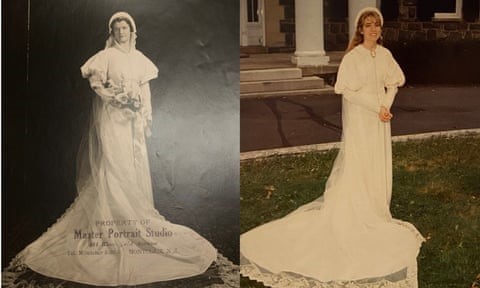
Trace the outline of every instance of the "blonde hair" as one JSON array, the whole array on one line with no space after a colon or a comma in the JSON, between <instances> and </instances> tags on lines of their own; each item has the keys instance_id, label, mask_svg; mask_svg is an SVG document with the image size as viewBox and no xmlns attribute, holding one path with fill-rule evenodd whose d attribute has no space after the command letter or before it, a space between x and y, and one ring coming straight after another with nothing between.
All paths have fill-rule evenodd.
<instances>
[{"instance_id":1,"label":"blonde hair","mask_svg":"<svg viewBox=\"0 0 480 288\"><path fill-rule=\"evenodd\" d=\"M382 16L378 14L379 13L373 10L368 10L364 12L358 17L358 20L355 27L355 33L346 50L346 54L347 53L360 44L364 42L364 37L361 33L361 31L365 22L366 18L370 17L374 17L376 21L382 25L383 26ZM383 38L381 35L377 41L377 44L383 45Z\"/></svg>"}]
</instances>

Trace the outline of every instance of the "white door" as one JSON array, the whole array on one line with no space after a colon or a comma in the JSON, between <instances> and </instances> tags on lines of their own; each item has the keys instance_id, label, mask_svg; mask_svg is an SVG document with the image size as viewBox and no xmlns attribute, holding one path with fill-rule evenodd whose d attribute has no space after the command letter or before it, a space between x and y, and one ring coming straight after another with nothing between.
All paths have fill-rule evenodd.
<instances>
[{"instance_id":1,"label":"white door","mask_svg":"<svg viewBox=\"0 0 480 288\"><path fill-rule=\"evenodd\" d=\"M265 46L265 38L264 33L265 29L264 18L264 0L241 0L240 15L240 38L241 36L240 43L241 46Z\"/></svg>"}]
</instances>

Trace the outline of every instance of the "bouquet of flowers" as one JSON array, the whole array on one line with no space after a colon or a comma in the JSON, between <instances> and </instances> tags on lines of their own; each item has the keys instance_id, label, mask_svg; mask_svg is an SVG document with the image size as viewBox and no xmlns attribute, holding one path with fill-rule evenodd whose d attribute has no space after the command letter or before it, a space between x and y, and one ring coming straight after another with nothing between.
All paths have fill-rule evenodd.
<instances>
[{"instance_id":1,"label":"bouquet of flowers","mask_svg":"<svg viewBox=\"0 0 480 288\"><path fill-rule=\"evenodd\" d=\"M140 110L142 106L139 96L139 87L135 83L122 81L118 86L110 80L106 82L105 87L113 92L115 96L111 99L109 103L113 106L120 109L129 109L134 112L136 112Z\"/></svg>"}]
</instances>

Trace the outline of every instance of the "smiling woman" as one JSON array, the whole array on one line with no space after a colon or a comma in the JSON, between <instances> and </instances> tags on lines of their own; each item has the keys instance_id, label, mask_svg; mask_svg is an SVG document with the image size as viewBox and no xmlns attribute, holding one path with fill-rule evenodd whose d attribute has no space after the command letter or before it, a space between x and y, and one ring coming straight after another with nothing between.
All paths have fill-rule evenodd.
<instances>
[{"instance_id":1,"label":"smiling woman","mask_svg":"<svg viewBox=\"0 0 480 288\"><path fill-rule=\"evenodd\" d=\"M381 33L384 19L381 13L376 11L367 9L362 13L358 13L358 14L355 20L357 24L355 33L347 48L347 52L351 51L352 49L361 44L363 45L372 51L375 49L377 44L382 45L383 43L383 39Z\"/></svg>"},{"instance_id":2,"label":"smiling woman","mask_svg":"<svg viewBox=\"0 0 480 288\"><path fill-rule=\"evenodd\" d=\"M417 267L416 260L423 238L413 225L393 218L390 211L390 204L392 189L392 161L390 123L392 116L390 109L398 87L404 84L405 79L402 71L390 52L381 45L381 27L384 20L378 9L369 7L360 11L356 20L356 33L340 65L334 92L343 95L342 110L342 142L322 197L301 207L284 217L257 227L241 235L241 274L275 288L298 287L345 287L370 288L381 287L410 288L417 287Z\"/></svg>"}]
</instances>

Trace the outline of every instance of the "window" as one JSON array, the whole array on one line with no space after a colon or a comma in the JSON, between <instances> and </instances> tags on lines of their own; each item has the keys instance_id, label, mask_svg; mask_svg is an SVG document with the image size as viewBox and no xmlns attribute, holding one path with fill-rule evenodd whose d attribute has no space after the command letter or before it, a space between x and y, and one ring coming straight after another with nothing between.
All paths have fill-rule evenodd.
<instances>
[{"instance_id":1,"label":"window","mask_svg":"<svg viewBox=\"0 0 480 288\"><path fill-rule=\"evenodd\" d=\"M247 8L248 18L248 22L259 22L258 15L258 0L247 0Z\"/></svg>"},{"instance_id":2,"label":"window","mask_svg":"<svg viewBox=\"0 0 480 288\"><path fill-rule=\"evenodd\" d=\"M470 22L478 21L480 12L479 11L480 0L417 0L417 14L418 20L422 21L441 20L464 20Z\"/></svg>"},{"instance_id":3,"label":"window","mask_svg":"<svg viewBox=\"0 0 480 288\"><path fill-rule=\"evenodd\" d=\"M463 0L445 0L443 1L437 1L434 13L434 19L462 19L462 12Z\"/></svg>"},{"instance_id":4,"label":"window","mask_svg":"<svg viewBox=\"0 0 480 288\"><path fill-rule=\"evenodd\" d=\"M344 20L348 18L348 0L324 0L324 17L332 21L346 21Z\"/></svg>"},{"instance_id":5,"label":"window","mask_svg":"<svg viewBox=\"0 0 480 288\"><path fill-rule=\"evenodd\" d=\"M463 0L463 7L462 11L463 17L464 20L470 22L474 22L479 20L480 12L480 1L476 0Z\"/></svg>"}]
</instances>

